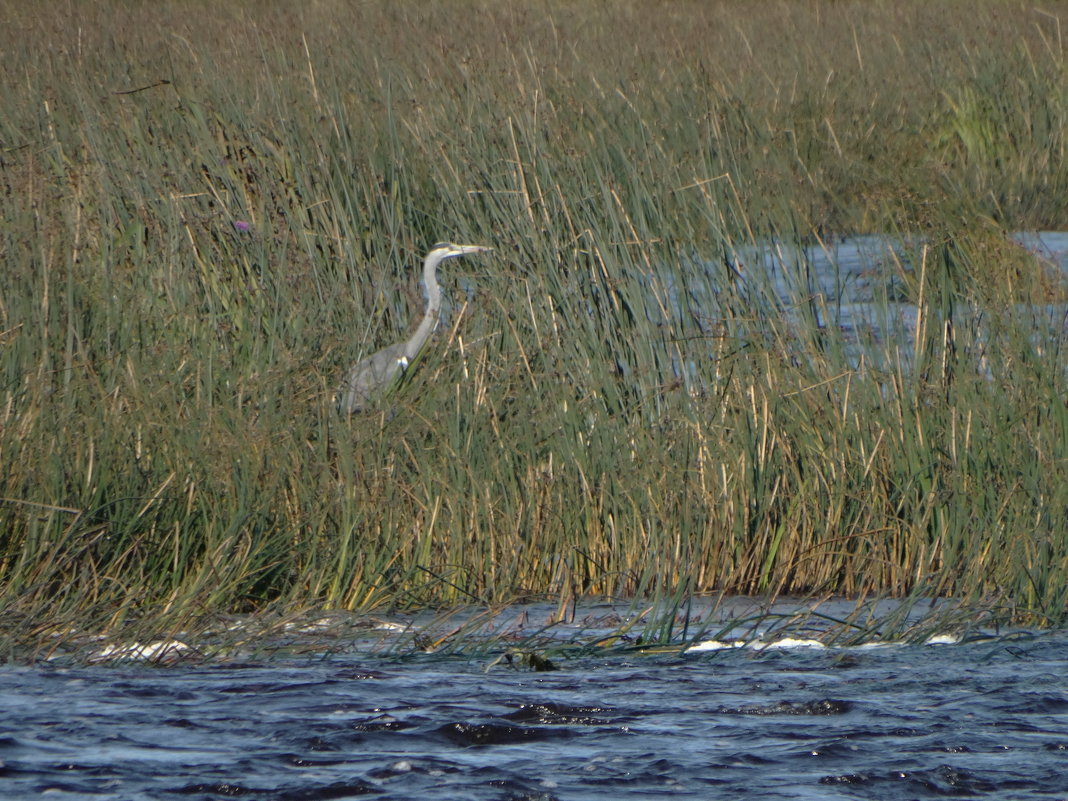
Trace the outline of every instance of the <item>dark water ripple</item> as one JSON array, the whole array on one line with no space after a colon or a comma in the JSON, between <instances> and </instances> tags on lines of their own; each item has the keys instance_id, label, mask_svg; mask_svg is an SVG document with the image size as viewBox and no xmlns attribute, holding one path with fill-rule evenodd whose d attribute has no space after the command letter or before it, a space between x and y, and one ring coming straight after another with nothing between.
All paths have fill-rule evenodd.
<instances>
[{"instance_id":1,"label":"dark water ripple","mask_svg":"<svg viewBox=\"0 0 1068 801\"><path fill-rule=\"evenodd\" d=\"M224 799L589 799L615 796L774 799L1068 798L1068 634L1023 641L997 641L964 645L777 651L736 650L668 657L642 656L563 663L560 672L535 673L452 660L377 662L351 656L318 662L158 668L135 666L0 669L0 794L1 798Z\"/></svg>"}]
</instances>

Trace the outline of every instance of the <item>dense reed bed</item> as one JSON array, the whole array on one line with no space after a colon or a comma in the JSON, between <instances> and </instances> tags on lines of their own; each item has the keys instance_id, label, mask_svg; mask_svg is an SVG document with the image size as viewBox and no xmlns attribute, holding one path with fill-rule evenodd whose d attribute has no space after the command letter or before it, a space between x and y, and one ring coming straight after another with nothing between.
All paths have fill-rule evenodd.
<instances>
[{"instance_id":1,"label":"dense reed bed","mask_svg":"<svg viewBox=\"0 0 1068 801\"><path fill-rule=\"evenodd\" d=\"M47 8L2 2L0 123L0 608L9 646L49 647L81 632L185 631L220 612L325 608L370 610L499 603L526 597L595 594L663 599L670 606L697 592L955 597L996 619L1059 626L1068 611L1068 440L1062 319L1048 311L1068 299L1061 273L1012 244L1008 231L1065 228L1068 87L1061 27L1068 6L1007 3L387 2L100 3ZM808 292L801 258L787 300L742 256L777 244L814 244L859 231L889 235L907 249L875 302L916 305L917 339L866 343L875 356L859 362L820 311L835 300ZM449 264L442 274L450 307L421 364L375 413L342 419L330 398L347 365L406 334L423 309L416 266L429 245L441 239L494 245L492 255Z\"/></svg>"}]
</instances>

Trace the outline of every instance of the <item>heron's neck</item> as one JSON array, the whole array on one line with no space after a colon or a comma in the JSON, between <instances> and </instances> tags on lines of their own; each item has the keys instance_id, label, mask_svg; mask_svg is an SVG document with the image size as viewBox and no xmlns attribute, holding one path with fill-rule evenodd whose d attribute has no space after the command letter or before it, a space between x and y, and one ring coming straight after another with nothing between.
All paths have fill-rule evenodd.
<instances>
[{"instance_id":1,"label":"heron's neck","mask_svg":"<svg viewBox=\"0 0 1068 801\"><path fill-rule=\"evenodd\" d=\"M441 302L441 293L436 276L437 264L428 257L424 264L424 274L423 278L426 289L428 302L425 315L412 337L407 342L405 348L405 357L410 360L414 359L438 324Z\"/></svg>"}]
</instances>

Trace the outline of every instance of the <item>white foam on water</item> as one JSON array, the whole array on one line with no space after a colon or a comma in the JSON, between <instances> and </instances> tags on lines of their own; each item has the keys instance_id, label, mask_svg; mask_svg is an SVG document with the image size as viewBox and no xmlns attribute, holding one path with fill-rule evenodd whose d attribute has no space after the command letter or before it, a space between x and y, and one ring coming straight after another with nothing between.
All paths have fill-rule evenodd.
<instances>
[{"instance_id":1,"label":"white foam on water","mask_svg":"<svg viewBox=\"0 0 1068 801\"><path fill-rule=\"evenodd\" d=\"M161 640L145 644L136 642L126 645L110 644L96 652L90 657L90 661L97 662L122 660L152 662L169 662L191 654L195 649L181 641L173 640Z\"/></svg>"},{"instance_id":2,"label":"white foam on water","mask_svg":"<svg viewBox=\"0 0 1068 801\"><path fill-rule=\"evenodd\" d=\"M816 639L785 637L780 639L768 641L757 639L747 641L741 640L708 640L700 642L686 649L686 652L701 652L748 648L756 650L825 649L830 648L841 650L869 650L904 646L903 642L875 641L846 646L828 645ZM940 634L932 636L925 641L924 645L955 645L961 642L960 636L952 634Z\"/></svg>"},{"instance_id":3,"label":"white foam on water","mask_svg":"<svg viewBox=\"0 0 1068 801\"><path fill-rule=\"evenodd\" d=\"M931 645L960 644L961 639L958 635L948 634L941 634L939 635L935 635L927 639L925 644Z\"/></svg>"},{"instance_id":4,"label":"white foam on water","mask_svg":"<svg viewBox=\"0 0 1068 801\"><path fill-rule=\"evenodd\" d=\"M799 639L787 637L782 639L765 643L757 642L753 643L751 647L766 649L787 649L810 648L822 649L828 647L823 643L814 639Z\"/></svg>"},{"instance_id":5,"label":"white foam on water","mask_svg":"<svg viewBox=\"0 0 1068 801\"><path fill-rule=\"evenodd\" d=\"M747 643L743 641L723 642L715 640L708 640L694 645L687 649L687 652L708 651L713 651L746 647Z\"/></svg>"}]
</instances>

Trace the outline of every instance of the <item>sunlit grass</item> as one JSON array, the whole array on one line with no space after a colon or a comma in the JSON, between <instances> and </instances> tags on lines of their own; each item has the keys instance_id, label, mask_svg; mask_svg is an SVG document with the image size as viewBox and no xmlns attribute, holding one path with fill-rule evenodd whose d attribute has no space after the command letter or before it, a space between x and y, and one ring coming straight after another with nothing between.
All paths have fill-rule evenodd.
<instances>
[{"instance_id":1,"label":"sunlit grass","mask_svg":"<svg viewBox=\"0 0 1068 801\"><path fill-rule=\"evenodd\" d=\"M322 3L304 10L279 3L147 6L94 2L55 12L5 3L0 62L11 79L0 104L0 591L12 642L40 643L78 631L176 632L220 612L321 607L368 610L503 604L527 597L638 596L678 609L690 593L946 595L1024 622L1059 626L1068 610L1062 321L1047 310L1066 296L1062 274L1008 241L1007 231L1064 227L1066 109L1059 8L913 3L842 8L839 4L616 3L600 8L568 3ZM740 254L862 231L897 237L911 249L894 284L919 311L916 342L876 342L877 358L857 366L837 331L823 327L799 263L794 296L784 301ZM493 255L442 269L450 307L420 366L374 413L342 420L330 400L346 366L406 334L422 309L417 264L429 245L443 238L494 245Z\"/></svg>"}]
</instances>

